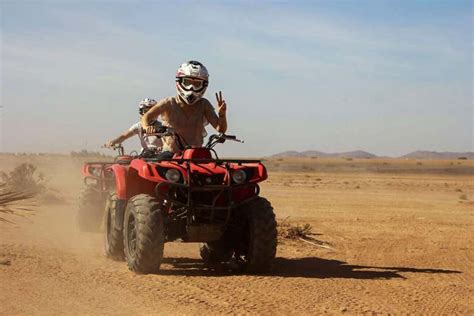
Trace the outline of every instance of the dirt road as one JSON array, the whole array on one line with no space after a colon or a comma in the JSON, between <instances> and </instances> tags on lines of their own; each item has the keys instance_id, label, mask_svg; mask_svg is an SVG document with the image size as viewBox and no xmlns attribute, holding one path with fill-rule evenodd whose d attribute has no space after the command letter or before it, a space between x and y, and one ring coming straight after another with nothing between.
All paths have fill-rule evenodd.
<instances>
[{"instance_id":1,"label":"dirt road","mask_svg":"<svg viewBox=\"0 0 474 316\"><path fill-rule=\"evenodd\" d=\"M0 225L0 260L10 260L11 265L0 265L0 314L201 314L206 313L297 314L387 313L396 314L474 314L474 260L473 252L474 186L471 175L350 172L272 172L268 182L262 186L262 194L272 201L278 218L300 223L310 223L314 228L315 238L330 245L333 249L324 249L298 241L284 240L280 243L273 272L263 276L218 274L204 269L199 258L197 244L166 244L165 253L166 261L159 275L136 275L128 270L125 263L112 261L102 256L102 235L79 232L74 223L74 196L81 183L74 165L65 165L56 171L52 183L64 198L65 204L43 205L30 219L15 219L17 225Z\"/></svg>"}]
</instances>

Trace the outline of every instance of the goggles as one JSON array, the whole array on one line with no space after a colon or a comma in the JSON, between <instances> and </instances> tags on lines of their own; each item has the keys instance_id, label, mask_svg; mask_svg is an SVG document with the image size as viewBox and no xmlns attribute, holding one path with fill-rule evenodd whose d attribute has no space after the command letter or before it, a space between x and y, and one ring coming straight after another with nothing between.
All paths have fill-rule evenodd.
<instances>
[{"instance_id":1,"label":"goggles","mask_svg":"<svg viewBox=\"0 0 474 316\"><path fill-rule=\"evenodd\" d=\"M154 106L140 106L139 109L139 114L143 115L144 114Z\"/></svg>"},{"instance_id":2,"label":"goggles","mask_svg":"<svg viewBox=\"0 0 474 316\"><path fill-rule=\"evenodd\" d=\"M184 90L189 91L199 92L203 90L203 89L207 87L207 81L199 78L185 77L177 77L176 80Z\"/></svg>"}]
</instances>

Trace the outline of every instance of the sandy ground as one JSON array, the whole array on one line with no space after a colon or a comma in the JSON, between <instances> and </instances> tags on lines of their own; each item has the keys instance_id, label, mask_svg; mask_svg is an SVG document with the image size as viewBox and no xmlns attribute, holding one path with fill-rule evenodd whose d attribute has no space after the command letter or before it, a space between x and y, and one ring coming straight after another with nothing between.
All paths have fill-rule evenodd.
<instances>
[{"instance_id":1,"label":"sandy ground","mask_svg":"<svg viewBox=\"0 0 474 316\"><path fill-rule=\"evenodd\" d=\"M271 167L269 180L262 185L261 194L272 202L278 218L297 223L312 225L317 240L330 244L332 249L320 248L300 241L282 240L279 244L276 262L270 274L259 276L219 274L203 269L196 244L169 243L165 249L166 261L159 275L137 275L129 271L125 263L112 261L102 255L102 234L79 232L75 224L76 197L82 185L79 170L80 162L61 157L15 157L2 155L0 159L0 170L7 170L27 159L31 160L43 171L49 170L50 184L65 203L42 204L34 216L26 219L14 218L16 225L0 223L0 259L12 261L10 265L0 265L0 314L242 314L370 314L374 313L431 315L474 314L474 255L473 251L474 187L473 161L411 162L392 160L380 161L356 160L281 160L268 162Z\"/></svg>"}]
</instances>

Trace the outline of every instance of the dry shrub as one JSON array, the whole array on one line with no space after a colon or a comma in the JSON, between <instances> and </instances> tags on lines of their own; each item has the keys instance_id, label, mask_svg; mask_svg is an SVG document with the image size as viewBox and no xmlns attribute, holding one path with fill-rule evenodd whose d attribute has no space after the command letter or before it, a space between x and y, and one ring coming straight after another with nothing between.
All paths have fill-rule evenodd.
<instances>
[{"instance_id":1,"label":"dry shrub","mask_svg":"<svg viewBox=\"0 0 474 316\"><path fill-rule=\"evenodd\" d=\"M33 204L25 204L25 202L32 199L36 194L36 192L30 191L15 191L10 188L4 183L0 183L0 222L5 222L12 223L8 220L2 215L9 215L24 216L33 212Z\"/></svg>"},{"instance_id":2,"label":"dry shrub","mask_svg":"<svg viewBox=\"0 0 474 316\"><path fill-rule=\"evenodd\" d=\"M47 180L43 173L39 172L36 166L30 163L23 163L7 173L5 172L0 172L0 179L4 184L4 185L9 192L23 192L32 193L38 196L38 202L50 204L59 204L64 203L63 199L58 196L58 192L47 185Z\"/></svg>"},{"instance_id":3,"label":"dry shrub","mask_svg":"<svg viewBox=\"0 0 474 316\"><path fill-rule=\"evenodd\" d=\"M31 205L25 205L24 202L31 199L39 193L45 192L46 186L46 181L44 175L37 171L37 167L35 165L28 163L23 163L18 166L8 173L4 172L0 172L0 213L5 214L22 215L32 211ZM7 221L3 218L0 218L1 221Z\"/></svg>"},{"instance_id":4,"label":"dry shrub","mask_svg":"<svg viewBox=\"0 0 474 316\"><path fill-rule=\"evenodd\" d=\"M466 194L461 194L459 197L460 200L467 200L468 199Z\"/></svg>"},{"instance_id":5,"label":"dry shrub","mask_svg":"<svg viewBox=\"0 0 474 316\"><path fill-rule=\"evenodd\" d=\"M7 189L14 192L30 192L39 193L44 192L46 186L46 182L45 178L43 174L37 171L37 167L35 165L28 163L24 163L14 168L10 173L2 172L0 174L0 178L3 182Z\"/></svg>"},{"instance_id":6,"label":"dry shrub","mask_svg":"<svg viewBox=\"0 0 474 316\"><path fill-rule=\"evenodd\" d=\"M287 219L284 220L280 222L279 222L277 227L278 229L278 236L282 238L291 239L296 239L301 238L305 239L309 238L310 235L313 235L312 229L311 225L307 223L303 225L298 224L294 225L287 222Z\"/></svg>"},{"instance_id":7,"label":"dry shrub","mask_svg":"<svg viewBox=\"0 0 474 316\"><path fill-rule=\"evenodd\" d=\"M305 242L314 246L332 250L334 249L330 243L313 238L312 235L318 235L312 232L313 229L311 225L307 223L302 225L298 224L294 225L287 222L288 218L285 219L278 222L277 226L279 239L288 239Z\"/></svg>"}]
</instances>

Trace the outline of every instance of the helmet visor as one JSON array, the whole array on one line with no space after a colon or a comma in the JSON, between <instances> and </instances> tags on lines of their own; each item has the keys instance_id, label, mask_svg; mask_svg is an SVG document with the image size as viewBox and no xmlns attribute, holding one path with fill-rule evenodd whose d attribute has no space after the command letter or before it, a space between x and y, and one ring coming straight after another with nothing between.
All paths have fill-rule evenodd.
<instances>
[{"instance_id":1,"label":"helmet visor","mask_svg":"<svg viewBox=\"0 0 474 316\"><path fill-rule=\"evenodd\" d=\"M191 91L199 92L205 88L206 86L206 81L202 79L198 78L186 77L178 77L177 80L183 89L187 91Z\"/></svg>"},{"instance_id":2,"label":"helmet visor","mask_svg":"<svg viewBox=\"0 0 474 316\"><path fill-rule=\"evenodd\" d=\"M154 106L140 106L139 109L139 113L140 115L144 115L147 111L151 109Z\"/></svg>"}]
</instances>

